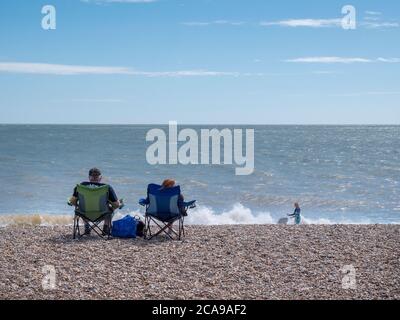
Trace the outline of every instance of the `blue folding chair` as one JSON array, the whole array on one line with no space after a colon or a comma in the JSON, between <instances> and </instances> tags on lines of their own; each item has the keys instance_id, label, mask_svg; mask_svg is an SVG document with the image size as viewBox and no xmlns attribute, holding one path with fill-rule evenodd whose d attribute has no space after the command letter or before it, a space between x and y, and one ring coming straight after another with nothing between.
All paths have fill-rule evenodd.
<instances>
[{"instance_id":1,"label":"blue folding chair","mask_svg":"<svg viewBox=\"0 0 400 320\"><path fill-rule=\"evenodd\" d=\"M147 199L140 199L139 204L146 208L145 215L145 224L144 235L145 239L149 240L163 233L167 234L170 239L174 240L174 236L179 240L185 236L184 225L185 212L190 208L190 209L195 207L196 200L188 202L181 201L181 190L179 186L171 188L163 188L162 186L155 184L149 184L147 191ZM150 227L151 223L153 223L158 227L158 231L153 234ZM173 229L172 224L179 221L178 231Z\"/></svg>"}]
</instances>

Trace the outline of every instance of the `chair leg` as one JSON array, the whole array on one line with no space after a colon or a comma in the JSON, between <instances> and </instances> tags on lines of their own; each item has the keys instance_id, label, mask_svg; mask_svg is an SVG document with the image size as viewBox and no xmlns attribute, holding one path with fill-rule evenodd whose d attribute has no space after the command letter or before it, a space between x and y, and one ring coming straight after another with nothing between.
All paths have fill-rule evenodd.
<instances>
[{"instance_id":1,"label":"chair leg","mask_svg":"<svg viewBox=\"0 0 400 320\"><path fill-rule=\"evenodd\" d=\"M111 216L110 214L109 218L108 222L109 221L108 236L108 240L109 240L113 237L111 236L112 234L112 214Z\"/></svg>"},{"instance_id":2,"label":"chair leg","mask_svg":"<svg viewBox=\"0 0 400 320\"><path fill-rule=\"evenodd\" d=\"M74 217L74 221L73 230L73 239L76 239L76 223L77 219L75 215Z\"/></svg>"},{"instance_id":3,"label":"chair leg","mask_svg":"<svg viewBox=\"0 0 400 320\"><path fill-rule=\"evenodd\" d=\"M179 228L178 232L179 234L178 238L179 242L181 240L182 232L182 221L183 220L179 219L179 225L178 229Z\"/></svg>"},{"instance_id":4,"label":"chair leg","mask_svg":"<svg viewBox=\"0 0 400 320\"><path fill-rule=\"evenodd\" d=\"M182 219L182 229L183 239L185 237L185 233L184 220L184 216Z\"/></svg>"},{"instance_id":5,"label":"chair leg","mask_svg":"<svg viewBox=\"0 0 400 320\"><path fill-rule=\"evenodd\" d=\"M83 236L81 232L79 223L81 219L79 218L81 217L78 217L77 222L77 233L79 238L81 238Z\"/></svg>"},{"instance_id":6,"label":"chair leg","mask_svg":"<svg viewBox=\"0 0 400 320\"><path fill-rule=\"evenodd\" d=\"M168 222L162 222L158 223L157 221L153 219L149 216L146 216L145 221L144 239L149 240L154 239L152 238L156 237L161 234L164 233L172 240L181 240L184 235L183 218L178 219L176 220L172 220ZM153 221L158 228L159 229L156 233L152 234L150 227L150 223ZM169 225L175 223L173 222L178 222L179 224L178 229L176 230L171 226Z\"/></svg>"},{"instance_id":7,"label":"chair leg","mask_svg":"<svg viewBox=\"0 0 400 320\"><path fill-rule=\"evenodd\" d=\"M105 220L106 222L109 221L109 226L111 225L112 217L106 217L107 220L100 218L98 220L94 221L89 220L86 218L79 215L75 215L74 220L73 240L74 239L79 238L79 239L83 237L85 234L81 234L80 229L80 219L82 219L83 223L88 225L89 226L89 230L94 232L100 237L106 240L108 240L112 239L112 237L111 233L112 227L109 227L107 232L104 234L102 229L100 228L100 224Z\"/></svg>"},{"instance_id":8,"label":"chair leg","mask_svg":"<svg viewBox=\"0 0 400 320\"><path fill-rule=\"evenodd\" d=\"M151 237L150 220L151 219L147 216L146 215L145 220L144 235L144 239L147 240L149 240Z\"/></svg>"},{"instance_id":9,"label":"chair leg","mask_svg":"<svg viewBox=\"0 0 400 320\"><path fill-rule=\"evenodd\" d=\"M150 240L159 235L163 233L167 234L168 237L172 239L173 239L171 235L166 231L169 227L168 228L168 223L163 222L159 223L155 220L150 217L148 217L149 235L151 236L146 238L148 239L146 240ZM152 234L150 228L150 224L152 220L158 228L159 229L156 233Z\"/></svg>"},{"instance_id":10,"label":"chair leg","mask_svg":"<svg viewBox=\"0 0 400 320\"><path fill-rule=\"evenodd\" d=\"M171 235L166 232L168 231L166 231L169 227L168 228L168 223L163 222L159 223L155 220L150 217L149 218L149 233L150 237L147 239L150 240L154 238L163 233L167 234L168 237L172 239L173 239ZM158 231L156 233L152 234L150 228L150 223L153 221L156 226L158 227Z\"/></svg>"},{"instance_id":11,"label":"chair leg","mask_svg":"<svg viewBox=\"0 0 400 320\"><path fill-rule=\"evenodd\" d=\"M96 233L99 237L104 238L105 238L106 235L103 235L103 230L100 228L99 223L100 225L101 221L96 221L98 222L90 223L88 220L87 222L89 225L90 229Z\"/></svg>"},{"instance_id":12,"label":"chair leg","mask_svg":"<svg viewBox=\"0 0 400 320\"><path fill-rule=\"evenodd\" d=\"M166 222L162 222L164 226L161 226L156 223L160 229L160 230L157 234L165 233L171 240L179 240L180 236L179 234L180 228L180 222L179 220L173 220L175 221ZM178 221L178 231L177 231L173 228L173 224L177 221Z\"/></svg>"},{"instance_id":13,"label":"chair leg","mask_svg":"<svg viewBox=\"0 0 400 320\"><path fill-rule=\"evenodd\" d=\"M103 228L103 232L106 228L107 232L105 235L106 237L107 235L107 240L109 240L111 239L112 229L112 217L111 215L104 220ZM104 227L107 225L107 228Z\"/></svg>"}]
</instances>

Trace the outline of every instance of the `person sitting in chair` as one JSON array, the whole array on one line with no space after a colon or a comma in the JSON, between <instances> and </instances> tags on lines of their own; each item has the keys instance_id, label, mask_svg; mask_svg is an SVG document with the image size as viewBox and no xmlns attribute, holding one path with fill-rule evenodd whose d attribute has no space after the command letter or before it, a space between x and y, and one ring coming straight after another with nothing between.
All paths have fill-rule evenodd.
<instances>
[{"instance_id":1,"label":"person sitting in chair","mask_svg":"<svg viewBox=\"0 0 400 320\"><path fill-rule=\"evenodd\" d=\"M163 233L167 234L174 241L174 237L178 240L185 236L184 226L184 217L187 216L187 211L196 207L196 200L185 202L184 198L181 194L181 188L175 185L175 181L172 179L163 180L162 186L154 183L148 185L147 190L147 197L139 200L139 204L145 207L145 239L149 240ZM176 231L173 227L174 222L179 222L179 225ZM157 229L156 233L152 233L151 224L155 225L153 229Z\"/></svg>"},{"instance_id":2,"label":"person sitting in chair","mask_svg":"<svg viewBox=\"0 0 400 320\"><path fill-rule=\"evenodd\" d=\"M161 186L162 186L162 189L172 188L175 187L176 183L175 180L171 179L168 179L164 180ZM180 193L178 205L182 215L185 216L187 216L187 212L185 208L181 205L184 201L184 196L181 194Z\"/></svg>"},{"instance_id":3,"label":"person sitting in chair","mask_svg":"<svg viewBox=\"0 0 400 320\"><path fill-rule=\"evenodd\" d=\"M82 182L81 185L88 186L94 188L101 187L107 184L101 183L102 177L101 171L97 168L92 168L89 172L89 176L87 181ZM122 200L118 200L117 196L113 188L109 185L109 199L108 197L110 213L114 211L122 206ZM71 205L78 206L78 197L77 188L75 187L72 197L68 200ZM104 220L103 233L108 234L110 230L111 226L111 219ZM89 224L85 223L85 234L90 234L90 228Z\"/></svg>"},{"instance_id":4,"label":"person sitting in chair","mask_svg":"<svg viewBox=\"0 0 400 320\"><path fill-rule=\"evenodd\" d=\"M162 186L162 189L172 188L175 187L176 184L175 180L171 179L168 179L164 180L161 186ZM184 196L181 194L180 194L178 203L179 209L181 213L183 216L187 216L187 212L185 208L179 204L182 204L184 201ZM171 224L168 224L168 232L170 235L173 224L173 223L169 223Z\"/></svg>"}]
</instances>

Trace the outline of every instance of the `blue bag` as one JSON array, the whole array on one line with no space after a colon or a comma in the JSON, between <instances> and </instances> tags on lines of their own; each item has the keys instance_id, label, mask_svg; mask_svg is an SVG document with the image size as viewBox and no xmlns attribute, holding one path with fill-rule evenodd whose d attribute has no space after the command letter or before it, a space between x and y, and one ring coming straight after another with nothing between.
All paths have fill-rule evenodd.
<instances>
[{"instance_id":1,"label":"blue bag","mask_svg":"<svg viewBox=\"0 0 400 320\"><path fill-rule=\"evenodd\" d=\"M129 215L128 215L123 218L119 220L117 220L113 222L112 231L112 237L121 238L136 238L137 226L137 219Z\"/></svg>"}]
</instances>

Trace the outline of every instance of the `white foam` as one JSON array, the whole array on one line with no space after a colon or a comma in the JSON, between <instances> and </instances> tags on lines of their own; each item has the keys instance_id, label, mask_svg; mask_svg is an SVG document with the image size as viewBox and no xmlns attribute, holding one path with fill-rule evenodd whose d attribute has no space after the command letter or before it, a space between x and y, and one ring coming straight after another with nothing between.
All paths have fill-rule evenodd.
<instances>
[{"instance_id":1,"label":"white foam","mask_svg":"<svg viewBox=\"0 0 400 320\"><path fill-rule=\"evenodd\" d=\"M221 212L209 207L201 206L189 211L188 216L185 220L185 225L248 225L273 224L277 224L280 217L273 218L269 212L255 212L239 203L237 203L230 209ZM4 227L10 225L36 225L43 226L66 225L71 225L73 221L73 215L69 214L60 215L46 214L13 214L9 215L0 215L0 227ZM360 224L365 225L372 224L373 221L366 219L358 221L348 220L333 221L326 218L312 218L302 215L302 224L311 225L332 225L336 224L349 225ZM122 218L128 214L132 216L138 216L144 219L142 210L117 211L114 217L114 221ZM294 219L289 219L289 224L294 224ZM400 221L389 224L400 224Z\"/></svg>"},{"instance_id":2,"label":"white foam","mask_svg":"<svg viewBox=\"0 0 400 320\"><path fill-rule=\"evenodd\" d=\"M189 212L188 216L185 222L190 225L236 225L240 224L244 225L255 224L273 224L274 221L270 214L266 212L264 212L253 214L251 209L245 207L239 203L235 204L231 210L220 213L216 213L213 209L206 207L199 207Z\"/></svg>"},{"instance_id":3,"label":"white foam","mask_svg":"<svg viewBox=\"0 0 400 320\"><path fill-rule=\"evenodd\" d=\"M313 225L331 225L336 224L336 223L328 219L324 218L314 219L302 217L302 224Z\"/></svg>"},{"instance_id":4,"label":"white foam","mask_svg":"<svg viewBox=\"0 0 400 320\"><path fill-rule=\"evenodd\" d=\"M302 217L302 224L315 225L363 225L374 224L369 220L352 221L350 220L333 221L331 220L326 218L322 218L314 219L306 217Z\"/></svg>"},{"instance_id":5,"label":"white foam","mask_svg":"<svg viewBox=\"0 0 400 320\"><path fill-rule=\"evenodd\" d=\"M211 208L207 207L199 207L189 212L188 216L185 221L186 224L193 225L246 225L253 224L257 225L264 224L277 224L280 219L274 219L269 212L255 212L239 203L237 203L229 210L221 213L215 211ZM309 225L333 225L337 224L346 225L366 225L373 223L368 219L357 221L348 220L334 221L327 218L311 218L306 216L302 216L302 224ZM289 224L294 224L294 219L289 219Z\"/></svg>"},{"instance_id":6,"label":"white foam","mask_svg":"<svg viewBox=\"0 0 400 320\"><path fill-rule=\"evenodd\" d=\"M3 227L11 225L18 225L25 226L23 225L36 226L46 226L65 225L69 225L73 223L73 215L63 215L41 214L15 214L13 215L4 215L0 216L0 227Z\"/></svg>"}]
</instances>

